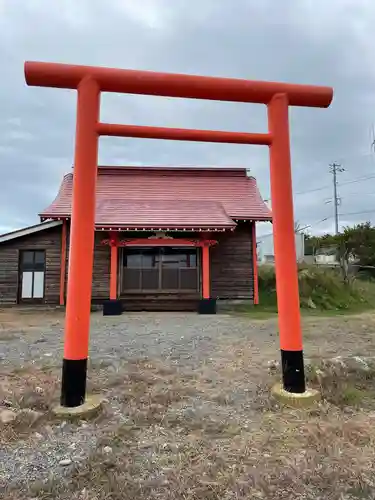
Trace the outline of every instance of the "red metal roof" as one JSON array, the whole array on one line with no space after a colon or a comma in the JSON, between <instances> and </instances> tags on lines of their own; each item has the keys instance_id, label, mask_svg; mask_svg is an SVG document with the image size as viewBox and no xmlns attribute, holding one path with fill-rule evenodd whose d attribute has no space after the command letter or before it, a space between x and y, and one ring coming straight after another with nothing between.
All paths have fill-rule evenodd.
<instances>
[{"instance_id":1,"label":"red metal roof","mask_svg":"<svg viewBox=\"0 0 375 500\"><path fill-rule=\"evenodd\" d=\"M98 167L96 210L96 226L114 226L132 228L140 228L192 227L229 228L235 225L234 220L248 219L253 220L271 220L271 212L260 196L255 178L248 177L244 168L150 167ZM57 196L53 203L39 214L42 219L70 217L73 174L69 173L64 177Z\"/></svg>"},{"instance_id":2,"label":"red metal roof","mask_svg":"<svg viewBox=\"0 0 375 500\"><path fill-rule=\"evenodd\" d=\"M129 225L139 227L143 225L154 227L159 226L159 228L180 226L182 224L188 227L200 226L221 227L232 227L235 225L225 212L224 209L220 203L208 201L185 201L165 200L167 201L153 200L134 201L119 199L112 199L110 200L100 200L97 204L97 225L104 226L114 225L120 226L127 222Z\"/></svg>"}]
</instances>

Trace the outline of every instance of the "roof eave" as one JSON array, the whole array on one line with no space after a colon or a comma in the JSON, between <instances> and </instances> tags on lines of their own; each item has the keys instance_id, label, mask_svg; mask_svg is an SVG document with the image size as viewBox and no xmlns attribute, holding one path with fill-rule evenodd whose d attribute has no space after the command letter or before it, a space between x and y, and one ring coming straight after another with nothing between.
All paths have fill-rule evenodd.
<instances>
[{"instance_id":1,"label":"roof eave","mask_svg":"<svg viewBox=\"0 0 375 500\"><path fill-rule=\"evenodd\" d=\"M26 236L58 226L62 224L62 222L57 220L58 221L54 221L45 222L13 231L2 235L0 235L0 244L3 243Z\"/></svg>"},{"instance_id":2,"label":"roof eave","mask_svg":"<svg viewBox=\"0 0 375 500\"><path fill-rule=\"evenodd\" d=\"M51 220L55 220L57 221L62 220L66 220L71 218L71 215L69 214L59 214L43 213L39 213L38 216L39 217L41 221Z\"/></svg>"},{"instance_id":3,"label":"roof eave","mask_svg":"<svg viewBox=\"0 0 375 500\"><path fill-rule=\"evenodd\" d=\"M166 231L201 232L234 230L236 227L236 225L223 225L225 226L217 225L176 225L172 224L166 225L161 225L157 224L151 225L135 225L113 224L106 224L96 223L95 225L96 229L99 229L105 231Z\"/></svg>"},{"instance_id":4,"label":"roof eave","mask_svg":"<svg viewBox=\"0 0 375 500\"><path fill-rule=\"evenodd\" d=\"M255 216L239 217L237 216L232 218L235 224L206 226L207 225L194 225L193 227L209 227L226 228L230 229L233 227L235 227L237 222L246 221L272 222L273 219L272 216ZM69 214L58 214L40 213L39 216L42 222L48 220L69 220L72 216ZM112 227L133 228L140 227L140 226L131 225L122 223L123 224L113 223L103 223L97 222L95 226L106 227ZM161 229L164 229L171 226L163 224L149 226L147 225L142 227L146 227L153 228L157 227ZM191 227L190 225L179 225L175 227Z\"/></svg>"},{"instance_id":5,"label":"roof eave","mask_svg":"<svg viewBox=\"0 0 375 500\"><path fill-rule=\"evenodd\" d=\"M164 224L140 225L111 222L99 222L101 221L95 223L96 228L99 227L105 229L119 228L129 230L166 230L171 228L185 230L189 227L189 230L196 230L200 229L204 230L213 229L218 229L222 230L235 228L237 224L234 222L226 224L216 225L218 224L196 224L192 225L188 224ZM63 214L39 213L40 220L66 220L71 219L71 215Z\"/></svg>"}]
</instances>

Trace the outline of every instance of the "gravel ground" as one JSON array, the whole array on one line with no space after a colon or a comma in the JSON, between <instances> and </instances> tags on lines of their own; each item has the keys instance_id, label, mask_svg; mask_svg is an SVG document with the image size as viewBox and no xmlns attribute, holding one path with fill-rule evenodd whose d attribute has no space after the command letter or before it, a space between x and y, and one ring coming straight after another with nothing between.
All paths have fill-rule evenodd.
<instances>
[{"instance_id":1,"label":"gravel ground","mask_svg":"<svg viewBox=\"0 0 375 500\"><path fill-rule=\"evenodd\" d=\"M275 322L265 324L249 324L248 319L233 318L228 315L202 316L186 313L177 314L159 313L128 314L118 317L104 317L99 313L93 313L92 318L90 340L90 361L95 362L106 360L116 361L129 358L158 357L193 366L199 365L209 354L215 346L219 337L226 337L248 335L252 338L258 336L263 341L265 332L276 334ZM52 362L60 363L62 358L64 322L62 318L43 327L34 326L21 332L17 326L7 330L10 337L14 332L14 341L2 342L0 349L1 362L5 368L32 362L33 363L48 359Z\"/></svg>"},{"instance_id":2,"label":"gravel ground","mask_svg":"<svg viewBox=\"0 0 375 500\"><path fill-rule=\"evenodd\" d=\"M213 425L236 418L236 424L248 429L261 417L257 411L265 402L265 395L258 389L271 381L267 377L267 363L279 357L276 319L251 320L247 317L235 317L227 315L203 316L186 313L155 313L129 314L118 317L104 317L99 313L92 314L90 348L89 390L103 394L106 398L104 413L96 419L71 423L55 421L48 412L48 406L58 398L60 370L62 355L64 318L61 310L43 313L0 311L0 362L2 379L0 397L0 406L15 409L30 408L40 412L37 424L27 426L27 432L19 432L17 426L12 427L14 434L0 441L0 489L16 487L21 489L34 481L45 483L54 478L68 474L100 447L105 452L111 450L111 442L105 448L102 437L112 428L133 422L135 414L140 419L145 402L142 394L137 400L137 408L133 407L125 390L151 391L154 383L158 391L154 399L158 404L175 390L176 400L168 400L166 418L181 415L188 419L190 414L212 419ZM350 318L311 318L305 321L305 349L309 356L333 355L338 353L375 354L374 319L373 314ZM195 393L183 396L187 379L194 382Z\"/></svg>"},{"instance_id":3,"label":"gravel ground","mask_svg":"<svg viewBox=\"0 0 375 500\"><path fill-rule=\"evenodd\" d=\"M219 345L246 337L250 339L258 338L262 345L269 341L271 348L275 343L275 322L249 324L247 319L233 318L228 315L207 316L185 313L155 313L129 314L118 317L105 317L96 312L92 316L90 344L90 367L93 371L109 372L114 376L124 370L129 361L157 360L183 373L204 367L209 371L212 384L215 377L214 362L211 356ZM91 421L78 424L49 422L44 426L43 419L37 430L25 439L4 443L0 451L0 487L38 480L45 481L50 477L69 471L70 467L86 459L96 447L102 422ZM0 348L1 370L3 374L22 373L23 369L28 377L31 369L49 371L54 387L58 386L59 369L62 359L64 318L60 312L50 313L39 319L31 313L23 313L22 317L8 318L6 311L0 331ZM107 426L129 420L121 404L116 401L116 396L111 389L102 391L108 397L106 408ZM206 414L212 412L212 404L200 402L198 412ZM68 465L59 465L63 460L72 460ZM100 385L93 379L93 385L100 390ZM243 391L239 389L236 394L240 396ZM189 411L189 404L183 411ZM260 352L258 347L255 354Z\"/></svg>"}]
</instances>

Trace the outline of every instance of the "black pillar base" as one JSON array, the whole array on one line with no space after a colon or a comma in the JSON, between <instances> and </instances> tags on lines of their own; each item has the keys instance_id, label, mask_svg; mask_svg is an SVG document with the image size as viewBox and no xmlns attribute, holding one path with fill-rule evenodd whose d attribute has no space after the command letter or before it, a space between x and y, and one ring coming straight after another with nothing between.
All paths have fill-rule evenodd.
<instances>
[{"instance_id":1,"label":"black pillar base","mask_svg":"<svg viewBox=\"0 0 375 500\"><path fill-rule=\"evenodd\" d=\"M283 386L286 391L293 393L303 393L306 389L304 369L303 351L289 351L281 350L282 373L283 379Z\"/></svg>"},{"instance_id":2,"label":"black pillar base","mask_svg":"<svg viewBox=\"0 0 375 500\"><path fill-rule=\"evenodd\" d=\"M122 313L122 304L120 300L105 300L103 304L103 314L104 316L113 315L121 315Z\"/></svg>"},{"instance_id":3,"label":"black pillar base","mask_svg":"<svg viewBox=\"0 0 375 500\"><path fill-rule=\"evenodd\" d=\"M77 360L73 360L63 359L62 376L62 385L60 403L62 407L76 407L82 405L85 401L86 385L87 363L87 359Z\"/></svg>"},{"instance_id":4,"label":"black pillar base","mask_svg":"<svg viewBox=\"0 0 375 500\"><path fill-rule=\"evenodd\" d=\"M201 314L216 314L216 298L207 298L205 299L200 299L198 306L198 313Z\"/></svg>"}]
</instances>

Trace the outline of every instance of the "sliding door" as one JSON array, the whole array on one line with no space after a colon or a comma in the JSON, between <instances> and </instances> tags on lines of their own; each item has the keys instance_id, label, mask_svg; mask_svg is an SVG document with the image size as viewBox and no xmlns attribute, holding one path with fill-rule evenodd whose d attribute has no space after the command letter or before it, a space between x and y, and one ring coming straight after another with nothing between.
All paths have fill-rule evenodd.
<instances>
[{"instance_id":1,"label":"sliding door","mask_svg":"<svg viewBox=\"0 0 375 500\"><path fill-rule=\"evenodd\" d=\"M197 291L199 287L197 257L197 250L188 248L164 247L148 247L150 248L135 249L125 248L123 254L123 264L121 286L122 293L141 292L192 292Z\"/></svg>"}]
</instances>

